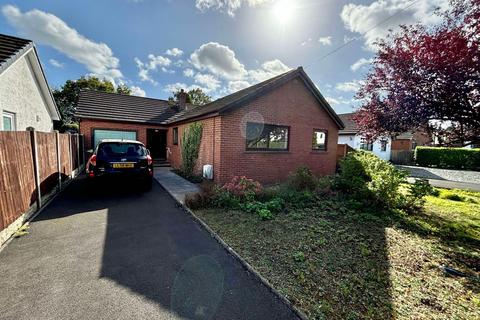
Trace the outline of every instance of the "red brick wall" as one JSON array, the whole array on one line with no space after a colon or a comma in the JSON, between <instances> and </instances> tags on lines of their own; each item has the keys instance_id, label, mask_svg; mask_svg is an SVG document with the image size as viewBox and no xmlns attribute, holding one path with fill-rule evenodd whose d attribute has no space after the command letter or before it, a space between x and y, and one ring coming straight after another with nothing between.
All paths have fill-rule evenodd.
<instances>
[{"instance_id":1,"label":"red brick wall","mask_svg":"<svg viewBox=\"0 0 480 320\"><path fill-rule=\"evenodd\" d=\"M336 156L338 136L338 127L328 114L319 104L315 98L300 80L294 79L273 91L222 117L222 125L221 148L222 155L220 171L217 182L224 183L236 175L244 175L264 183L275 183L286 179L289 173L302 165L308 165L317 176L334 174L336 166ZM263 119L263 123L290 126L289 147L289 152L258 152L246 151L245 128L248 121L261 123ZM312 145L313 129L328 129L327 151L312 151Z\"/></svg>"},{"instance_id":2,"label":"red brick wall","mask_svg":"<svg viewBox=\"0 0 480 320\"><path fill-rule=\"evenodd\" d=\"M93 129L103 129L122 130L126 130L137 131L137 140L147 145L146 136L146 129L166 129L166 127L162 126L149 125L133 123L127 123L89 119L81 119L80 126L80 133L85 135L85 146L87 150L93 148L92 141Z\"/></svg>"},{"instance_id":3,"label":"red brick wall","mask_svg":"<svg viewBox=\"0 0 480 320\"><path fill-rule=\"evenodd\" d=\"M215 169L220 169L220 155L221 117L214 117L200 121L203 125L203 129L202 140L200 148L199 157L196 168L196 173L201 175L202 171L203 165L210 164L214 166L215 181L219 171ZM173 126L168 130L167 137L167 145L170 151L167 156L168 159L172 167L178 169L181 165L181 142L185 129L191 124L181 124L183 125ZM178 139L178 145L173 144L173 127L178 127L179 136Z\"/></svg>"}]
</instances>

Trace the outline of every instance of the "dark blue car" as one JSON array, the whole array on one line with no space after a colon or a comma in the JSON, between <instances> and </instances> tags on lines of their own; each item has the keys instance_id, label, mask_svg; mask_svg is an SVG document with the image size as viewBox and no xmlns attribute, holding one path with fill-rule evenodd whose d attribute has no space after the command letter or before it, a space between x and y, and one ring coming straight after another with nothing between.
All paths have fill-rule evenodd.
<instances>
[{"instance_id":1,"label":"dark blue car","mask_svg":"<svg viewBox=\"0 0 480 320\"><path fill-rule=\"evenodd\" d=\"M151 186L153 174L153 161L148 150L141 142L130 140L124 140L110 139L101 141L96 147L87 163L86 170L87 176L92 180L102 177L117 177L121 179L135 178L141 181L147 189Z\"/></svg>"}]
</instances>

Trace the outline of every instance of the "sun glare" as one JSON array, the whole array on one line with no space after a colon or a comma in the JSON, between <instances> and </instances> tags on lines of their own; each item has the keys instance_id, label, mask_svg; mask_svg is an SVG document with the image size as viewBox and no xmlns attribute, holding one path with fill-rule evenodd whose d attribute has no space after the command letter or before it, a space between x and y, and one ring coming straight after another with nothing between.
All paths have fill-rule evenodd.
<instances>
[{"instance_id":1,"label":"sun glare","mask_svg":"<svg viewBox=\"0 0 480 320\"><path fill-rule=\"evenodd\" d=\"M293 8L292 4L292 0L282 0L275 3L275 4L273 8L273 14L275 19L282 24L286 24L287 23L291 20L294 8Z\"/></svg>"}]
</instances>

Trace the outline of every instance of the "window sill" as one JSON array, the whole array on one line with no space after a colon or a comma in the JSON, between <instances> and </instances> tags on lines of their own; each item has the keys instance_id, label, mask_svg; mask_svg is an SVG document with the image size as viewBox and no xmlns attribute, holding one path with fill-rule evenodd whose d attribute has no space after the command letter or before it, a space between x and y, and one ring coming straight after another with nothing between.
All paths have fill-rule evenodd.
<instances>
[{"instance_id":1,"label":"window sill","mask_svg":"<svg viewBox=\"0 0 480 320\"><path fill-rule=\"evenodd\" d=\"M292 152L288 151L280 151L258 150L259 151L247 150L249 151L244 151L244 154L289 154Z\"/></svg>"}]
</instances>

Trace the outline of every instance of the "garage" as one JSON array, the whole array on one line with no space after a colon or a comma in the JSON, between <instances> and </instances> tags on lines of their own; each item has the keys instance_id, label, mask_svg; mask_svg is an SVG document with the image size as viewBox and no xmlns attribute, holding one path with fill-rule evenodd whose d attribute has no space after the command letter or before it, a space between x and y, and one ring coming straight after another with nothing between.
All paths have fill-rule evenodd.
<instances>
[{"instance_id":1,"label":"garage","mask_svg":"<svg viewBox=\"0 0 480 320\"><path fill-rule=\"evenodd\" d=\"M136 131L132 131L103 129L94 129L93 132L93 146L95 147L101 140L108 139L114 139L133 140L137 140L137 133Z\"/></svg>"}]
</instances>

